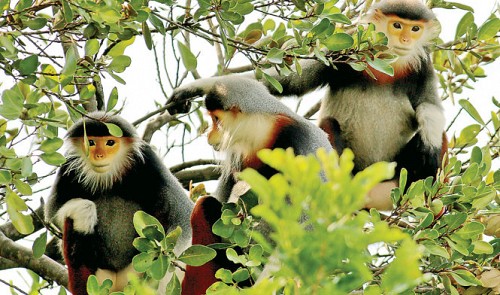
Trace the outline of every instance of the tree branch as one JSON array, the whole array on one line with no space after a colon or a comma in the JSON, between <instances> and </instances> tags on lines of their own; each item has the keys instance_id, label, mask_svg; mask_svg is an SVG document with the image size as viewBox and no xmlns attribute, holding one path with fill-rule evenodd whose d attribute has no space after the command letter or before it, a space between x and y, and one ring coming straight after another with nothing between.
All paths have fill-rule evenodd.
<instances>
[{"instance_id":1,"label":"tree branch","mask_svg":"<svg viewBox=\"0 0 500 295\"><path fill-rule=\"evenodd\" d=\"M0 232L0 256L11 261L19 266L32 270L48 281L54 281L63 286L68 287L68 276L66 268L62 265L45 255L40 258L34 258L31 249L19 245Z\"/></svg>"},{"instance_id":2,"label":"tree branch","mask_svg":"<svg viewBox=\"0 0 500 295\"><path fill-rule=\"evenodd\" d=\"M195 183L212 180L216 180L221 176L220 169L217 167L212 166L210 167L193 170L187 170L178 172L174 174L180 181L184 188L189 188L191 181Z\"/></svg>"}]
</instances>

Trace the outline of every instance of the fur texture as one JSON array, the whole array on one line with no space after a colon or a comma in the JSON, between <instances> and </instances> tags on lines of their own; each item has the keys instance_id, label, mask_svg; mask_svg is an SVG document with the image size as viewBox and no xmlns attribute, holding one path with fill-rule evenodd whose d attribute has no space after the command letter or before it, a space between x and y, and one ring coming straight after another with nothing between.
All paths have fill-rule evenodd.
<instances>
[{"instance_id":1,"label":"fur texture","mask_svg":"<svg viewBox=\"0 0 500 295\"><path fill-rule=\"evenodd\" d=\"M138 251L133 247L132 243L137 234L133 225L133 214L140 209L157 218L168 233L180 225L182 233L174 250L178 255L191 244L190 216L193 204L178 181L163 164L151 147L138 138L131 124L121 118L100 113L92 113L88 116L97 120L85 119L85 130L88 136L110 136L105 123L112 123L121 128L125 137L122 142L121 149L110 170L101 174L94 171L85 152L81 150L83 145L79 142L84 133L83 121L77 122L68 132L69 149L66 163L61 166L45 209L45 215L48 222L55 222L63 231L63 253L69 271L70 290L75 295L87 295L85 287L89 274L104 273L117 278L117 284L123 286L126 280L127 268Z\"/></svg>"}]
</instances>

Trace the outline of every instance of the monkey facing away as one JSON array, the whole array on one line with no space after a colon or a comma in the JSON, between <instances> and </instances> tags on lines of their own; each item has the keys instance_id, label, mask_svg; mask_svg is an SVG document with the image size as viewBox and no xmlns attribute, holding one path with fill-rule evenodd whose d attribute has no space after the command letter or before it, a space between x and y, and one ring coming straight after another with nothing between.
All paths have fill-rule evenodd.
<instances>
[{"instance_id":1,"label":"monkey facing away","mask_svg":"<svg viewBox=\"0 0 500 295\"><path fill-rule=\"evenodd\" d=\"M309 121L295 113L271 95L264 85L253 79L235 75L230 76L201 79L176 89L170 100L183 103L194 97L205 95L205 105L213 122L212 128L208 135L208 142L217 150L223 151L226 157L221 177L215 195L220 202L227 202L236 183L234 173L239 172L248 167L256 169L259 173L268 178L274 175L277 171L261 162L255 154L260 150L268 148L293 148L295 155L303 155L314 154L318 148L323 148L328 151L332 150L326 134L316 126ZM180 109L171 109L174 113Z\"/></svg>"},{"instance_id":2,"label":"monkey facing away","mask_svg":"<svg viewBox=\"0 0 500 295\"><path fill-rule=\"evenodd\" d=\"M157 218L168 232L180 226L183 232L174 250L178 255L191 244L190 216L193 204L177 180L164 165L149 145L138 137L133 126L120 117L98 112L72 125L67 134L68 153L66 163L60 168L45 210L47 220L52 221L63 230L63 256L68 267L69 279L69 289L74 295L87 294L86 287L87 278L94 273L100 281L108 278L113 280L113 291L122 290L128 281L127 274L134 272L131 262L134 255L138 253L132 243L137 236L133 223L133 214L140 209ZM113 123L122 129L123 137L116 137L111 135L105 123Z\"/></svg>"},{"instance_id":3,"label":"monkey facing away","mask_svg":"<svg viewBox=\"0 0 500 295\"><path fill-rule=\"evenodd\" d=\"M441 102L437 92L437 81L432 62L428 52L428 45L439 34L440 26L432 11L419 0L384 0L373 6L366 19L375 25L375 29L388 37L388 51L399 56L393 64L394 75L390 76L370 68L376 79L366 73L355 70L345 63L334 64L338 69L318 61L310 60L302 62L302 75L294 74L282 76L275 72L271 75L283 85L283 92L279 93L269 83L265 84L274 95L302 95L319 87L328 86L326 94L321 103L319 118L319 126L328 133L330 141L336 150L341 151L348 146L355 154L355 170L359 171L378 161L397 161L398 171L403 167L408 170L408 182L436 175L442 159L441 151L446 144L444 137L445 119Z\"/></svg>"}]
</instances>

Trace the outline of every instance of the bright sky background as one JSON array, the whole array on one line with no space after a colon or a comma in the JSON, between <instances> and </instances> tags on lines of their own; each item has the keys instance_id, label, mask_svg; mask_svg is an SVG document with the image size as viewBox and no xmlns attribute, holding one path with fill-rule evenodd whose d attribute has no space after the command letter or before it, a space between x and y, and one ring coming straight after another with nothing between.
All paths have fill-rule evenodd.
<instances>
[{"instance_id":1,"label":"bright sky background","mask_svg":"<svg viewBox=\"0 0 500 295\"><path fill-rule=\"evenodd\" d=\"M132 64L122 76L127 82L126 86L119 84L110 78L104 81L105 97L108 97L109 93L114 86L118 87L120 104L126 99L125 107L122 115L130 121L134 121L147 113L155 110L154 100L164 103L164 99L157 80L154 57L153 53L147 50L141 37L138 37L135 43L124 52L132 58ZM490 113L495 108L491 102L491 98L496 95L497 99L500 99L500 62L498 61L494 64L486 67L487 79L481 79L473 85L476 90L467 90L462 95L457 95L455 99L471 98L471 102L476 106L486 122L490 117ZM214 74L216 67L215 51L207 42L202 42L199 46L191 48L195 54L201 53L198 59L198 71L203 78ZM437 9L433 11L435 12L442 25L441 38L445 41L451 41L455 33L455 29L458 22L466 11ZM476 24L480 25L486 20L497 4L498 0L456 0L456 2L464 3L473 7ZM196 143L189 146L186 153L190 156L186 160L218 157L206 142L206 138L202 137ZM27 291L31 280L23 270L22 275L17 269L8 271L0 271L0 278L6 280L13 279L15 284ZM456 130L475 122L464 112L457 121ZM166 166L171 166L183 162L178 154L168 154L165 159ZM160 153L165 153L161 143L166 141L160 132L156 132L152 142L158 148ZM446 114L448 123L455 116L456 108L448 100L444 104L447 110ZM303 115L316 100L305 100L298 112ZM9 294L9 289L4 285L0 283L0 294ZM243 64L249 64L241 56L236 62ZM57 294L57 292L45 291L41 294ZM294 100L285 100L289 105L293 105ZM500 167L498 159L495 167ZM43 196L48 195L48 191L44 191ZM157 38L157 42L161 42L161 38ZM319 97L316 93L315 97ZM309 105L306 101L310 101Z\"/></svg>"}]
</instances>

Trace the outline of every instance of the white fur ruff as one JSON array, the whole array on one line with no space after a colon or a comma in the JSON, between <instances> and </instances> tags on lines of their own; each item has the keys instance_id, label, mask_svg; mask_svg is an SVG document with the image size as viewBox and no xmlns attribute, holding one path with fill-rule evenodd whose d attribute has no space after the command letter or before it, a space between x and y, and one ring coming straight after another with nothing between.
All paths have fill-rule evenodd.
<instances>
[{"instance_id":1,"label":"white fur ruff","mask_svg":"<svg viewBox=\"0 0 500 295\"><path fill-rule=\"evenodd\" d=\"M220 150L225 152L227 157L226 162L224 174L231 174L234 167L241 167L241 162L247 157L254 154L259 150L264 148L268 142L275 125L275 116L268 114L249 114L239 113L235 115L229 114L225 116L220 128L222 135Z\"/></svg>"},{"instance_id":2,"label":"white fur ruff","mask_svg":"<svg viewBox=\"0 0 500 295\"><path fill-rule=\"evenodd\" d=\"M70 200L63 205L58 211L56 215L56 220L60 227L62 228L66 219L69 218L73 219L73 226L75 231L80 232L86 234L90 234L94 232L94 228L97 223L98 219L97 214L96 207L95 203L90 200L78 198Z\"/></svg>"},{"instance_id":3,"label":"white fur ruff","mask_svg":"<svg viewBox=\"0 0 500 295\"><path fill-rule=\"evenodd\" d=\"M94 171L87 156L77 143L71 142L68 153L68 161L71 162L66 172L67 173L75 171L78 176L78 182L93 193L111 188L115 182L120 181L125 172L127 172L132 167L134 160L134 155L138 155L142 157L140 150L142 143L141 141L136 141L130 146L123 146L115 157L108 171L101 173Z\"/></svg>"}]
</instances>

